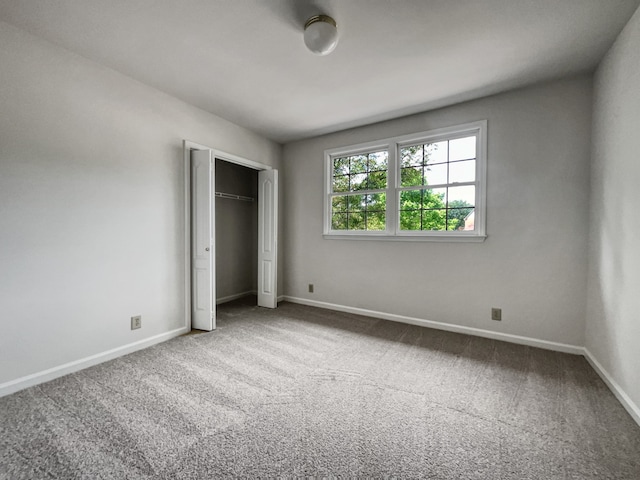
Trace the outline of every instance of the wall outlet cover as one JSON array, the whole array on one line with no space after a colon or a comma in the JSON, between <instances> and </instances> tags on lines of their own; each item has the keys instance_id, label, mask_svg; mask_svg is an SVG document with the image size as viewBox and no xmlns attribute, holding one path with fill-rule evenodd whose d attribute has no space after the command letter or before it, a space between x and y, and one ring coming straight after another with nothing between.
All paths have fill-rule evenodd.
<instances>
[{"instance_id":1,"label":"wall outlet cover","mask_svg":"<svg viewBox=\"0 0 640 480\"><path fill-rule=\"evenodd\" d=\"M131 317L131 330L140 329L141 327L141 315L139 315Z\"/></svg>"},{"instance_id":2,"label":"wall outlet cover","mask_svg":"<svg viewBox=\"0 0 640 480\"><path fill-rule=\"evenodd\" d=\"M500 308L492 308L491 311L491 319L497 321L501 321L502 317Z\"/></svg>"}]
</instances>

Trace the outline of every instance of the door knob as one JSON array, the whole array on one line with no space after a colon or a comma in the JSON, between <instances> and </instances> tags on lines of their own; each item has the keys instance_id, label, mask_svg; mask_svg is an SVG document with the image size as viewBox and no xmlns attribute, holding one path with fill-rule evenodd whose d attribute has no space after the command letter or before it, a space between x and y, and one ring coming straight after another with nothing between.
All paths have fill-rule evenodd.
<instances>
[{"instance_id":1,"label":"door knob","mask_svg":"<svg viewBox=\"0 0 640 480\"><path fill-rule=\"evenodd\" d=\"M206 247L205 250L206 251L208 252L210 250L209 247Z\"/></svg>"}]
</instances>

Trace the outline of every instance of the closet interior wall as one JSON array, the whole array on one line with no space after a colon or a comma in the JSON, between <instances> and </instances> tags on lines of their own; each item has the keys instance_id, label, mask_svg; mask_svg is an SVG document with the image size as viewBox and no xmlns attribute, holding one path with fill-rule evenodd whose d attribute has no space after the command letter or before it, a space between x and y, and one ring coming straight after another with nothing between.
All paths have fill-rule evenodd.
<instances>
[{"instance_id":1,"label":"closet interior wall","mask_svg":"<svg viewBox=\"0 0 640 480\"><path fill-rule=\"evenodd\" d=\"M215 222L216 286L215 298L218 304L257 291L257 253L258 231L258 204L257 200L258 174L256 170L232 163L215 159L215 193L236 195L243 198L228 198L224 196L215 195Z\"/></svg>"}]
</instances>

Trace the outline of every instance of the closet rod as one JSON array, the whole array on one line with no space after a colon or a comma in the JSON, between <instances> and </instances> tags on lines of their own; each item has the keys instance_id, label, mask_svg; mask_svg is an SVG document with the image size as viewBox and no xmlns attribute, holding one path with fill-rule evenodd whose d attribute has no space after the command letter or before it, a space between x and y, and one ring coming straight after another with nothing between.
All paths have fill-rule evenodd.
<instances>
[{"instance_id":1,"label":"closet rod","mask_svg":"<svg viewBox=\"0 0 640 480\"><path fill-rule=\"evenodd\" d=\"M215 196L218 197L236 200L246 201L251 202L255 201L255 199L251 197L244 196L232 194L221 192L215 192Z\"/></svg>"}]
</instances>

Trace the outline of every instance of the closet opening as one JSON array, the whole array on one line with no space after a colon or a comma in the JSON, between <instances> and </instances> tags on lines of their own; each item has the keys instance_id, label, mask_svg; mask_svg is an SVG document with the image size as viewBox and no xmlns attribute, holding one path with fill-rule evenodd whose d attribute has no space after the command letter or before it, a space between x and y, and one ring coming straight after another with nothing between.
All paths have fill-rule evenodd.
<instances>
[{"instance_id":1,"label":"closet opening","mask_svg":"<svg viewBox=\"0 0 640 480\"><path fill-rule=\"evenodd\" d=\"M217 305L245 297L246 301L257 306L258 270L258 171L242 165L215 158L215 272L215 301Z\"/></svg>"}]
</instances>

